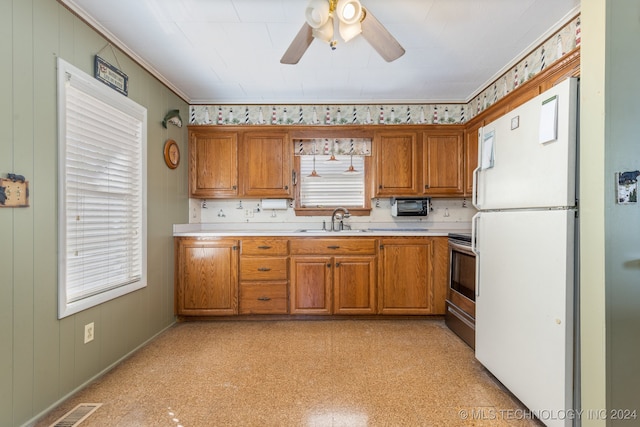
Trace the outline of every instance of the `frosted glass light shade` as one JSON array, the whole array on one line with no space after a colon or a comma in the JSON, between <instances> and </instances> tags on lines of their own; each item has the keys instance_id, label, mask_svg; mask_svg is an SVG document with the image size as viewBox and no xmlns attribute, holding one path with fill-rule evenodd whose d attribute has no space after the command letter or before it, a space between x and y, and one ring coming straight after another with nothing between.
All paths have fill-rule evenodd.
<instances>
[{"instance_id":1,"label":"frosted glass light shade","mask_svg":"<svg viewBox=\"0 0 640 427\"><path fill-rule=\"evenodd\" d=\"M362 7L359 0L339 0L336 7L336 13L339 20L343 23L349 25L355 24L360 22L362 13Z\"/></svg>"},{"instance_id":2,"label":"frosted glass light shade","mask_svg":"<svg viewBox=\"0 0 640 427\"><path fill-rule=\"evenodd\" d=\"M333 38L334 31L333 18L329 17L325 24L319 27L312 30L313 37L317 38L327 43L329 43Z\"/></svg>"},{"instance_id":3,"label":"frosted glass light shade","mask_svg":"<svg viewBox=\"0 0 640 427\"><path fill-rule=\"evenodd\" d=\"M353 38L362 32L361 22L357 22L353 24L346 24L341 21L339 24L339 32L342 39L346 42L350 41Z\"/></svg>"},{"instance_id":4,"label":"frosted glass light shade","mask_svg":"<svg viewBox=\"0 0 640 427\"><path fill-rule=\"evenodd\" d=\"M317 29L321 27L326 24L329 19L330 15L330 8L329 1L325 0L311 0L308 5L305 11L305 17L307 22L312 28Z\"/></svg>"}]
</instances>

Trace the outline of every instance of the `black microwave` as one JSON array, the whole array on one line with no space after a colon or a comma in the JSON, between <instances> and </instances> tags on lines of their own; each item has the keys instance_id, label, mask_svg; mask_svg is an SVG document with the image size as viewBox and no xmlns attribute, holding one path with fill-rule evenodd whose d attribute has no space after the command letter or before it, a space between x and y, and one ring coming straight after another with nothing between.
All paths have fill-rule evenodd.
<instances>
[{"instance_id":1,"label":"black microwave","mask_svg":"<svg viewBox=\"0 0 640 427\"><path fill-rule=\"evenodd\" d=\"M430 209L430 198L391 198L391 211L393 217L406 216L427 216Z\"/></svg>"}]
</instances>

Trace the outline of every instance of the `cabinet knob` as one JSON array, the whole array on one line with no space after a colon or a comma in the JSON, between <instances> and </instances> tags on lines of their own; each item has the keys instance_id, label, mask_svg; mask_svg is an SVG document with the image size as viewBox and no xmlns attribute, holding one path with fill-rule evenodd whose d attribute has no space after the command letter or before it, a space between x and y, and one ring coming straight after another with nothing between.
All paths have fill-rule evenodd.
<instances>
[{"instance_id":1,"label":"cabinet knob","mask_svg":"<svg viewBox=\"0 0 640 427\"><path fill-rule=\"evenodd\" d=\"M266 250L271 249L271 246L264 245L262 246L258 246L258 249Z\"/></svg>"},{"instance_id":2,"label":"cabinet knob","mask_svg":"<svg viewBox=\"0 0 640 427\"><path fill-rule=\"evenodd\" d=\"M266 296L263 296L256 298L260 301L270 301L271 299L271 298Z\"/></svg>"},{"instance_id":3,"label":"cabinet knob","mask_svg":"<svg viewBox=\"0 0 640 427\"><path fill-rule=\"evenodd\" d=\"M287 190L289 189L288 185L285 185L284 189Z\"/></svg>"},{"instance_id":4,"label":"cabinet knob","mask_svg":"<svg viewBox=\"0 0 640 427\"><path fill-rule=\"evenodd\" d=\"M331 268L331 263L327 263L326 267L327 265L327 268Z\"/></svg>"},{"instance_id":5,"label":"cabinet knob","mask_svg":"<svg viewBox=\"0 0 640 427\"><path fill-rule=\"evenodd\" d=\"M327 246L328 249L338 249L341 247L336 245L330 245L332 246Z\"/></svg>"},{"instance_id":6,"label":"cabinet knob","mask_svg":"<svg viewBox=\"0 0 640 427\"><path fill-rule=\"evenodd\" d=\"M261 267L257 269L259 270L257 271L268 272L266 271L271 271L271 268L265 267Z\"/></svg>"},{"instance_id":7,"label":"cabinet knob","mask_svg":"<svg viewBox=\"0 0 640 427\"><path fill-rule=\"evenodd\" d=\"M340 263L338 261L335 265L336 267L340 267Z\"/></svg>"},{"instance_id":8,"label":"cabinet knob","mask_svg":"<svg viewBox=\"0 0 640 427\"><path fill-rule=\"evenodd\" d=\"M380 189L384 188L383 187L380 183L379 188Z\"/></svg>"},{"instance_id":9,"label":"cabinet knob","mask_svg":"<svg viewBox=\"0 0 640 427\"><path fill-rule=\"evenodd\" d=\"M429 185L428 184L424 186L425 189L429 189Z\"/></svg>"},{"instance_id":10,"label":"cabinet knob","mask_svg":"<svg viewBox=\"0 0 640 427\"><path fill-rule=\"evenodd\" d=\"M233 190L236 190L237 188L236 184L235 186L234 184L232 187Z\"/></svg>"}]
</instances>

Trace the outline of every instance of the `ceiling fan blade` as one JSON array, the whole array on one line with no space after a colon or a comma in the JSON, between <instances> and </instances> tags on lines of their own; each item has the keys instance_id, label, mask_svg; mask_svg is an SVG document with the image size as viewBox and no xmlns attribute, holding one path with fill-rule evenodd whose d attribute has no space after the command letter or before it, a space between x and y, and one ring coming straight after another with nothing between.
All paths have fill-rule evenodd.
<instances>
[{"instance_id":1,"label":"ceiling fan blade","mask_svg":"<svg viewBox=\"0 0 640 427\"><path fill-rule=\"evenodd\" d=\"M314 38L312 34L312 28L306 21L280 60L281 64L297 64L312 42Z\"/></svg>"},{"instance_id":2,"label":"ceiling fan blade","mask_svg":"<svg viewBox=\"0 0 640 427\"><path fill-rule=\"evenodd\" d=\"M392 62L402 56L405 52L405 50L380 22L373 16L369 10L365 10L366 15L361 24L362 26L362 35L381 56L388 62Z\"/></svg>"}]
</instances>

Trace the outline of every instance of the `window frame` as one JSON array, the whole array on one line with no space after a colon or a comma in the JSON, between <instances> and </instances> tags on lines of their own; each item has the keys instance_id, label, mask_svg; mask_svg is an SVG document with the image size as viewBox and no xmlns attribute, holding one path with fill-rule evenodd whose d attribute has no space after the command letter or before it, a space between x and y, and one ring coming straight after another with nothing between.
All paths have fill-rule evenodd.
<instances>
[{"instance_id":1,"label":"window frame","mask_svg":"<svg viewBox=\"0 0 640 427\"><path fill-rule=\"evenodd\" d=\"M371 211L371 186L372 178L371 174L372 168L372 156L364 156L364 206L341 206L348 209L352 216L369 216ZM337 206L323 207L315 207L309 208L300 206L301 196L300 198L301 185L295 185L295 200L294 211L296 216L324 216L331 215L334 210ZM301 177L300 156L294 156L294 169L296 176Z\"/></svg>"},{"instance_id":2,"label":"window frame","mask_svg":"<svg viewBox=\"0 0 640 427\"><path fill-rule=\"evenodd\" d=\"M98 305L147 286L147 109L105 85L81 70L58 57L57 62L58 74L57 79L58 101L58 233L58 318L60 319ZM133 178L140 178L140 187L138 191L128 188L138 196L133 204L135 213L139 215L139 220L132 220L139 228L140 232L139 236L126 240L135 242L136 254L138 261L133 280L128 280L115 284L90 292L85 292L81 298L71 301L68 297L71 289L67 279L68 275L67 249L69 244L67 228L67 116L67 88L71 85L90 98L96 98L96 105L105 104L120 113L131 117L138 127L140 133L130 138L141 145L133 150L138 152L139 160L136 173L132 173ZM107 221L108 227L114 224Z\"/></svg>"}]
</instances>

